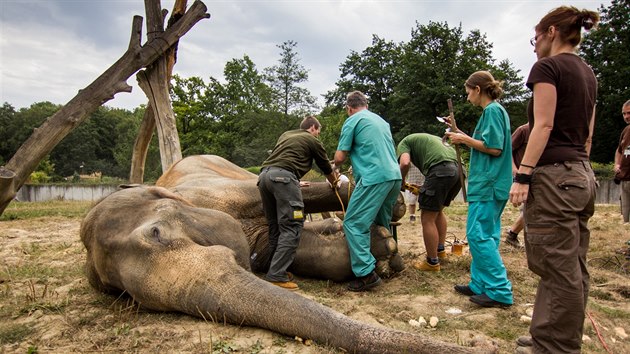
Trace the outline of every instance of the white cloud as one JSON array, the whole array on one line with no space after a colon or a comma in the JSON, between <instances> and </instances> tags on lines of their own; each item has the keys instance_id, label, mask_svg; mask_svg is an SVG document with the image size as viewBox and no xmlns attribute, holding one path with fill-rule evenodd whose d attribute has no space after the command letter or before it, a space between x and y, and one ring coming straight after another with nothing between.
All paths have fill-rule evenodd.
<instances>
[{"instance_id":1,"label":"white cloud","mask_svg":"<svg viewBox=\"0 0 630 354\"><path fill-rule=\"evenodd\" d=\"M373 34L395 42L408 41L415 23L446 22L452 27L461 24L465 33L478 28L494 44L493 55L498 60L509 59L525 77L536 58L528 40L533 36L533 26L549 10L564 3L560 1L467 1L329 0L236 0L206 1L211 18L200 21L180 41L176 73L186 77L191 76L223 78L223 67L227 61L248 55L260 70L277 63L280 51L276 46L288 40L294 40L303 66L309 70L309 81L306 86L316 97L333 88L339 77L339 66L352 51L361 51L371 44ZM23 107L44 100L64 104L116 61L125 51L128 43L133 15L144 15L144 2L139 0L0 0L0 103L7 101L16 107ZM120 93L106 105L131 109L147 101L132 76L127 82L134 87L132 94ZM599 9L600 1L577 1L571 4L580 8ZM171 11L174 1L162 1L162 7Z\"/></svg>"}]
</instances>

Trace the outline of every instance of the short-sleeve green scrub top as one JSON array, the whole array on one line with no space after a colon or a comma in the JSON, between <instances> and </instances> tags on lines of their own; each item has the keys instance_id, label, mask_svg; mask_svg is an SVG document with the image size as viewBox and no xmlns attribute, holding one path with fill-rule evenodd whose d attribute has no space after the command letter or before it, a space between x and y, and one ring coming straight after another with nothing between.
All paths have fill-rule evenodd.
<instances>
[{"instance_id":1,"label":"short-sleeve green scrub top","mask_svg":"<svg viewBox=\"0 0 630 354\"><path fill-rule=\"evenodd\" d=\"M354 114L346 120L342 128L337 150L350 151L350 157L355 180L367 186L393 180L400 180L401 176L395 152L395 146L392 138L389 124L379 116L366 109Z\"/></svg>"},{"instance_id":2,"label":"short-sleeve green scrub top","mask_svg":"<svg viewBox=\"0 0 630 354\"><path fill-rule=\"evenodd\" d=\"M507 200L512 183L511 129L508 115L504 108L495 101L486 106L473 133L473 138L482 141L487 148L501 149L502 153L496 157L479 151L471 148L469 176L467 196L469 202L499 200Z\"/></svg>"}]
</instances>

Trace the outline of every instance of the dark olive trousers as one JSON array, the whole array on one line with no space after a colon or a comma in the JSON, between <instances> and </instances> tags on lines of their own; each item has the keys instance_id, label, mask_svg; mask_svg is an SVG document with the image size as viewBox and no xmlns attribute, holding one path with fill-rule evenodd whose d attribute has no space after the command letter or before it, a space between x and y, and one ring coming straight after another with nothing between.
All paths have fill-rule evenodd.
<instances>
[{"instance_id":1,"label":"dark olive trousers","mask_svg":"<svg viewBox=\"0 0 630 354\"><path fill-rule=\"evenodd\" d=\"M540 277L530 331L533 339L533 349L535 353L580 353L584 320L589 288L589 275L586 262L586 256L589 245L590 232L586 224L594 212L595 186L594 174L588 161L572 161L541 166L534 169L525 211L525 241L528 265L529 269Z\"/></svg>"},{"instance_id":2,"label":"dark olive trousers","mask_svg":"<svg viewBox=\"0 0 630 354\"><path fill-rule=\"evenodd\" d=\"M303 201L298 179L292 172L276 167L264 167L259 176L258 185L263 207L269 230L269 246L272 256L270 266L265 278L270 281L281 282L288 281L287 270L294 260L297 247L299 243L301 231L304 224Z\"/></svg>"}]
</instances>

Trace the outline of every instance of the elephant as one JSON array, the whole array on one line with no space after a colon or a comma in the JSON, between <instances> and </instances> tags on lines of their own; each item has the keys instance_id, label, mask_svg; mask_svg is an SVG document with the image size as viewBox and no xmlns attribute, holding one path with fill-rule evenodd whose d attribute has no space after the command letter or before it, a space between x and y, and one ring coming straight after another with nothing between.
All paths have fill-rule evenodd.
<instances>
[{"instance_id":1,"label":"elephant","mask_svg":"<svg viewBox=\"0 0 630 354\"><path fill-rule=\"evenodd\" d=\"M240 222L247 237L250 248L251 269L255 272L266 272L272 255L267 250L268 230L258 189L256 185L258 176L241 168L222 158L211 155L202 155L185 158L172 167L157 181L156 185L166 188L183 197L195 205L225 212ZM312 278L321 278L339 282L352 279L354 275L351 270L349 253L346 241L340 226L335 231L334 226L341 224L333 219L322 222L307 222L301 236L295 259L290 269L293 273ZM325 182L319 182L302 188L305 210L306 214L344 209L351 195L352 187L350 183L343 183L337 194ZM377 261L376 271L381 276L387 278L403 269L403 262L397 251L397 245L389 229L373 225L371 232L371 250ZM402 193L394 210L394 222L403 217L406 210ZM316 232L322 227L328 232Z\"/></svg>"},{"instance_id":2,"label":"elephant","mask_svg":"<svg viewBox=\"0 0 630 354\"><path fill-rule=\"evenodd\" d=\"M82 221L80 235L87 252L85 268L90 285L100 291L113 294L127 293L143 307L151 310L180 312L193 316L241 325L259 327L290 336L298 336L355 353L465 353L486 351L490 349L465 347L438 341L422 335L361 323L301 295L281 288L259 278L251 271L262 264L257 261L266 227L256 186L256 175L216 156L203 155L188 157L179 161L158 180L155 186L137 186L120 189L96 203ZM339 241L344 239L339 231L327 236L305 228L302 236L308 243L300 242L294 270L299 275L325 277L328 272L338 279L347 278L343 270L331 269L325 263L330 262L337 267L346 264L349 269L348 258L340 261L336 257L348 257ZM344 186L338 200L328 185L314 185L304 188L305 211L335 210L350 186ZM373 230L373 239L387 240L392 238L379 235L380 230ZM385 240L383 250L390 253L389 261L396 258ZM314 254L321 258L313 262ZM334 231L337 226L326 225Z\"/></svg>"}]
</instances>

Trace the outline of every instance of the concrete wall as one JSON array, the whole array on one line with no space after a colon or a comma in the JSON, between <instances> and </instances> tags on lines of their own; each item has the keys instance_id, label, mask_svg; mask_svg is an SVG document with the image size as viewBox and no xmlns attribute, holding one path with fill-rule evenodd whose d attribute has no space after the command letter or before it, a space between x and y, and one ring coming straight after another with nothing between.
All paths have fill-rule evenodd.
<instances>
[{"instance_id":1,"label":"concrete wall","mask_svg":"<svg viewBox=\"0 0 630 354\"><path fill-rule=\"evenodd\" d=\"M16 198L18 201L31 202L35 202L53 200L82 200L95 201L110 194L118 189L118 185L23 185L18 192Z\"/></svg>"},{"instance_id":2,"label":"concrete wall","mask_svg":"<svg viewBox=\"0 0 630 354\"><path fill-rule=\"evenodd\" d=\"M599 185L596 192L596 204L620 204L620 186L614 183L613 180L598 180ZM461 191L455 200L463 202L463 197Z\"/></svg>"},{"instance_id":3,"label":"concrete wall","mask_svg":"<svg viewBox=\"0 0 630 354\"><path fill-rule=\"evenodd\" d=\"M52 200L91 200L95 201L116 191L119 186L113 185L25 185L17 192L17 200L33 202ZM596 204L620 204L620 187L611 180L600 180L596 199ZM463 201L461 191L456 200Z\"/></svg>"}]
</instances>

